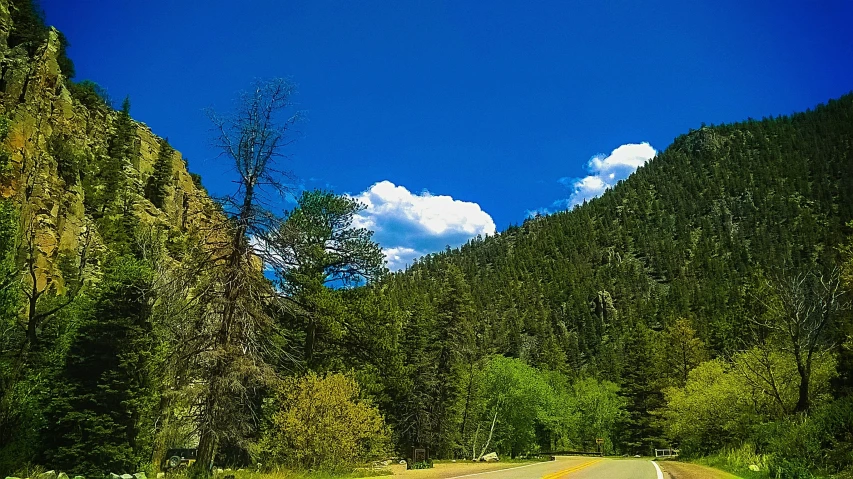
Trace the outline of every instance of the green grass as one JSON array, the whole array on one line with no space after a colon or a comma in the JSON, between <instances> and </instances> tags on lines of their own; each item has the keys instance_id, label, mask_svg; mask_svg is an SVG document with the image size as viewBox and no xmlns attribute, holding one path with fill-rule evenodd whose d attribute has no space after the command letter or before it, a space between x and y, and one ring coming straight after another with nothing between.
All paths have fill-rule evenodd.
<instances>
[{"instance_id":1,"label":"green grass","mask_svg":"<svg viewBox=\"0 0 853 479\"><path fill-rule=\"evenodd\" d=\"M749 444L745 444L738 448L734 448L726 450L714 455L696 459L691 462L708 466L725 471L744 479L772 479L770 472L770 465L771 457L761 454L756 453L753 446ZM757 465L760 469L758 472L750 470L749 465ZM814 479L827 479L827 476L815 475L810 476ZM833 476L833 479L843 479L850 476L841 475Z\"/></svg>"}]
</instances>

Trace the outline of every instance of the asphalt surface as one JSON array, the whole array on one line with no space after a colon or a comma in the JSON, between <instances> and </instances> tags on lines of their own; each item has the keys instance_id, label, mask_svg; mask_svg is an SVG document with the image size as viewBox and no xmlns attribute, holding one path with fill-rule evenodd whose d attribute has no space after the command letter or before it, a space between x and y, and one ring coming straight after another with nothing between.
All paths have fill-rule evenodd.
<instances>
[{"instance_id":1,"label":"asphalt surface","mask_svg":"<svg viewBox=\"0 0 853 479\"><path fill-rule=\"evenodd\" d=\"M618 459L587 457L558 457L555 461L543 462L495 471L458 476L458 478L483 479L659 479L657 470L652 462L647 459L622 458Z\"/></svg>"}]
</instances>

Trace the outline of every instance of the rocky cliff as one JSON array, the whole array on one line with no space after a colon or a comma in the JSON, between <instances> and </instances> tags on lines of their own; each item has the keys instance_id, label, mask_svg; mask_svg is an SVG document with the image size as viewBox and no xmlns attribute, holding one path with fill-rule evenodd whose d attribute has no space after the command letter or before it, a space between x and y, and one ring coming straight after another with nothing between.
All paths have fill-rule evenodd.
<instances>
[{"instance_id":1,"label":"rocky cliff","mask_svg":"<svg viewBox=\"0 0 853 479\"><path fill-rule=\"evenodd\" d=\"M19 255L29 256L34 266L33 276L39 290L50 289L61 292L64 287L60 265L64 257L81 259L96 272L99 259L109 246L99 225L97 212L87 211L87 193L92 194L99 187L85 188L87 178L95 178L105 163L120 114L107 102L89 101L74 92L77 86L64 76L60 68L61 34L53 28L47 29L43 40L12 46L9 40L15 30L13 5L7 0L0 0L0 198L17 206L21 225ZM210 222L213 203L202 188L194 182L179 151L171 155L173 177L166 187L166 198L159 209L146 198L144 190L160 151L161 141L145 124L133 121L129 155L121 162L122 196L125 206L140 224L165 233L167 238L177 238Z\"/></svg>"}]
</instances>

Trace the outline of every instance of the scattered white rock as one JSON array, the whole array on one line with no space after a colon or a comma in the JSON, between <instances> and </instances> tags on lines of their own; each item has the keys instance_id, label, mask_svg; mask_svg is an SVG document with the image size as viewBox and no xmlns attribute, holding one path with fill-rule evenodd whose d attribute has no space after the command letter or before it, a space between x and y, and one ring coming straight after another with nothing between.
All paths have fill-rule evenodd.
<instances>
[{"instance_id":1,"label":"scattered white rock","mask_svg":"<svg viewBox=\"0 0 853 479\"><path fill-rule=\"evenodd\" d=\"M57 476L57 479L69 479L68 475L64 472L60 472Z\"/></svg>"},{"instance_id":2,"label":"scattered white rock","mask_svg":"<svg viewBox=\"0 0 853 479\"><path fill-rule=\"evenodd\" d=\"M35 476L39 479L57 479L57 474L55 470L50 470Z\"/></svg>"},{"instance_id":3,"label":"scattered white rock","mask_svg":"<svg viewBox=\"0 0 853 479\"><path fill-rule=\"evenodd\" d=\"M121 479L121 476L117 474L113 473L110 473L109 478L110 479Z\"/></svg>"},{"instance_id":4,"label":"scattered white rock","mask_svg":"<svg viewBox=\"0 0 853 479\"><path fill-rule=\"evenodd\" d=\"M133 473L133 478L136 479L147 479L146 474L143 472L138 472L134 474Z\"/></svg>"},{"instance_id":5,"label":"scattered white rock","mask_svg":"<svg viewBox=\"0 0 853 479\"><path fill-rule=\"evenodd\" d=\"M485 455L481 458L482 461L487 462L498 462L499 460L498 456L495 451Z\"/></svg>"},{"instance_id":6,"label":"scattered white rock","mask_svg":"<svg viewBox=\"0 0 853 479\"><path fill-rule=\"evenodd\" d=\"M157 479L164 479L165 477L165 472L158 472L157 475Z\"/></svg>"},{"instance_id":7,"label":"scattered white rock","mask_svg":"<svg viewBox=\"0 0 853 479\"><path fill-rule=\"evenodd\" d=\"M754 472L758 472L761 470L760 466L759 466L755 464L752 464L748 466L750 470Z\"/></svg>"},{"instance_id":8,"label":"scattered white rock","mask_svg":"<svg viewBox=\"0 0 853 479\"><path fill-rule=\"evenodd\" d=\"M134 476L130 474L123 474L119 477L121 477L121 479L134 479Z\"/></svg>"}]
</instances>

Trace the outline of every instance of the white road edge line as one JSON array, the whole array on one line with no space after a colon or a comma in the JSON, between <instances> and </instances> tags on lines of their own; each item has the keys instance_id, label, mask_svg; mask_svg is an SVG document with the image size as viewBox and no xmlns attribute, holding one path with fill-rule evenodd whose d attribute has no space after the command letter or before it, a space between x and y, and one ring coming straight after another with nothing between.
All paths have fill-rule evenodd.
<instances>
[{"instance_id":1,"label":"white road edge line","mask_svg":"<svg viewBox=\"0 0 853 479\"><path fill-rule=\"evenodd\" d=\"M543 462L538 462L530 464L508 468L469 474L457 476L454 476L448 479L456 479L461 478L481 475L493 473L502 472L528 467L538 465L547 464L553 461L541 461Z\"/></svg>"},{"instance_id":2,"label":"white road edge line","mask_svg":"<svg viewBox=\"0 0 853 479\"><path fill-rule=\"evenodd\" d=\"M657 462L653 461L651 461L654 466L656 469L657 475L657 479L664 479L663 473Z\"/></svg>"}]
</instances>

